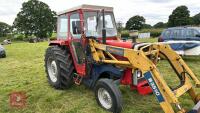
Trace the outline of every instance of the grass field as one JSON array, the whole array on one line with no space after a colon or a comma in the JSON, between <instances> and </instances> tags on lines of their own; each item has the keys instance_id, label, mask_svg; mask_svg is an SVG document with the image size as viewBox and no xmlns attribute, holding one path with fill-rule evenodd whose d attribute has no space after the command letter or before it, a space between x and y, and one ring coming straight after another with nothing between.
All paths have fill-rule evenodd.
<instances>
[{"instance_id":1,"label":"grass field","mask_svg":"<svg viewBox=\"0 0 200 113\"><path fill-rule=\"evenodd\" d=\"M78 87L74 85L73 87L67 90L56 90L49 86L44 69L44 54L45 50L48 46L47 42L32 44L24 42L15 43L5 46L7 53L7 58L3 59L0 59L0 113L107 113L98 106L95 100L94 93L90 90L83 86ZM156 100L154 95L141 96L135 91L130 91L129 87L122 86L121 89L123 96L124 105L123 109L123 113L162 113L162 110ZM26 92L27 97L27 106L22 109L11 108L9 105L9 94L16 91L22 91ZM177 79L172 75L171 70L166 62L167 61L162 61L158 66L161 72L170 84L174 84ZM200 57L187 57L184 58L193 71L200 78ZM192 108L193 104L189 97L186 95L181 98L181 101L185 104L181 104L187 108ZM154 42L157 39L152 39L148 40L144 39L142 41Z\"/></svg>"}]
</instances>

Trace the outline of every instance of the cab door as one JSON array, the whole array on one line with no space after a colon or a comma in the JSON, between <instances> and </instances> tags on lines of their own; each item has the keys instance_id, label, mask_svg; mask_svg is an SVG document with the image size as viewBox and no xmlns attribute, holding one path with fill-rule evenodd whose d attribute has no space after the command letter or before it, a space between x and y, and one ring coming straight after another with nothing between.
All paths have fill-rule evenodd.
<instances>
[{"instance_id":1,"label":"cab door","mask_svg":"<svg viewBox=\"0 0 200 113\"><path fill-rule=\"evenodd\" d=\"M70 39L69 43L70 47L70 50L72 54L74 63L77 73L81 76L85 76L85 54L84 50L85 51L83 47L82 34L83 28L80 17L82 16L80 15L79 11L76 12L74 12L70 14L69 19L70 17L69 21L69 25L70 33L69 37Z\"/></svg>"}]
</instances>

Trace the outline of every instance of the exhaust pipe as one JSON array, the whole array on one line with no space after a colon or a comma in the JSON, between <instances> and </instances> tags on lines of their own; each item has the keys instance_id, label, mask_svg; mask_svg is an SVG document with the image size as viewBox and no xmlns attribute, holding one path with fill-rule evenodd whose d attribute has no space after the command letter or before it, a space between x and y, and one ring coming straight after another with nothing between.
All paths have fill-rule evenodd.
<instances>
[{"instance_id":1,"label":"exhaust pipe","mask_svg":"<svg viewBox=\"0 0 200 113\"><path fill-rule=\"evenodd\" d=\"M138 30L130 30L129 33L130 38L132 39L132 43L136 43L136 39L138 38L138 33L139 35Z\"/></svg>"},{"instance_id":2,"label":"exhaust pipe","mask_svg":"<svg viewBox=\"0 0 200 113\"><path fill-rule=\"evenodd\" d=\"M106 34L105 21L105 10L103 8L102 11L103 23L102 36L102 43L105 44L106 44Z\"/></svg>"}]
</instances>

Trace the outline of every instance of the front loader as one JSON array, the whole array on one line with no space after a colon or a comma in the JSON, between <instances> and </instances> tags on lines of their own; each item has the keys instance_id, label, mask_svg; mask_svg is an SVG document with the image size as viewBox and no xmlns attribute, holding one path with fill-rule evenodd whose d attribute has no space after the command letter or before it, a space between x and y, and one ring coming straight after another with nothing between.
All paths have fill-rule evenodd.
<instances>
[{"instance_id":1,"label":"front loader","mask_svg":"<svg viewBox=\"0 0 200 113\"><path fill-rule=\"evenodd\" d=\"M153 92L162 108L165 113L187 113L185 112L194 113L200 113L200 95L195 92L194 86L198 88L200 86L200 82L191 70L179 55L171 49L169 45L162 43L135 43L122 41L117 37L117 33L115 21L113 13L113 8L101 6L83 5L64 11L58 14L57 40L49 42L50 47L46 50L45 59L45 67L49 83L57 89L64 89L69 88L73 84L79 85L83 84L94 91L97 103L104 109L114 113L120 113L122 110L122 97L118 85L129 85L131 89L135 89L142 95L146 95ZM157 65L161 58L167 60L176 74L180 81L180 85L172 89L166 82L164 78L158 70ZM191 110L187 110L182 107L178 97L182 96L185 92L189 94L196 105Z\"/></svg>"}]
</instances>

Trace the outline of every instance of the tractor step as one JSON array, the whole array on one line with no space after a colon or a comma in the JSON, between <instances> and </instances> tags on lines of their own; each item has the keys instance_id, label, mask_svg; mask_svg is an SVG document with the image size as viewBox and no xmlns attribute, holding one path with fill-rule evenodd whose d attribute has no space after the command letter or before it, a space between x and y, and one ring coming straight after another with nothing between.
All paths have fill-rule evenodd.
<instances>
[{"instance_id":1,"label":"tractor step","mask_svg":"<svg viewBox=\"0 0 200 113\"><path fill-rule=\"evenodd\" d=\"M74 77L73 78L74 82L76 85L80 85L82 81L83 77L82 77L76 73L74 73Z\"/></svg>"}]
</instances>

